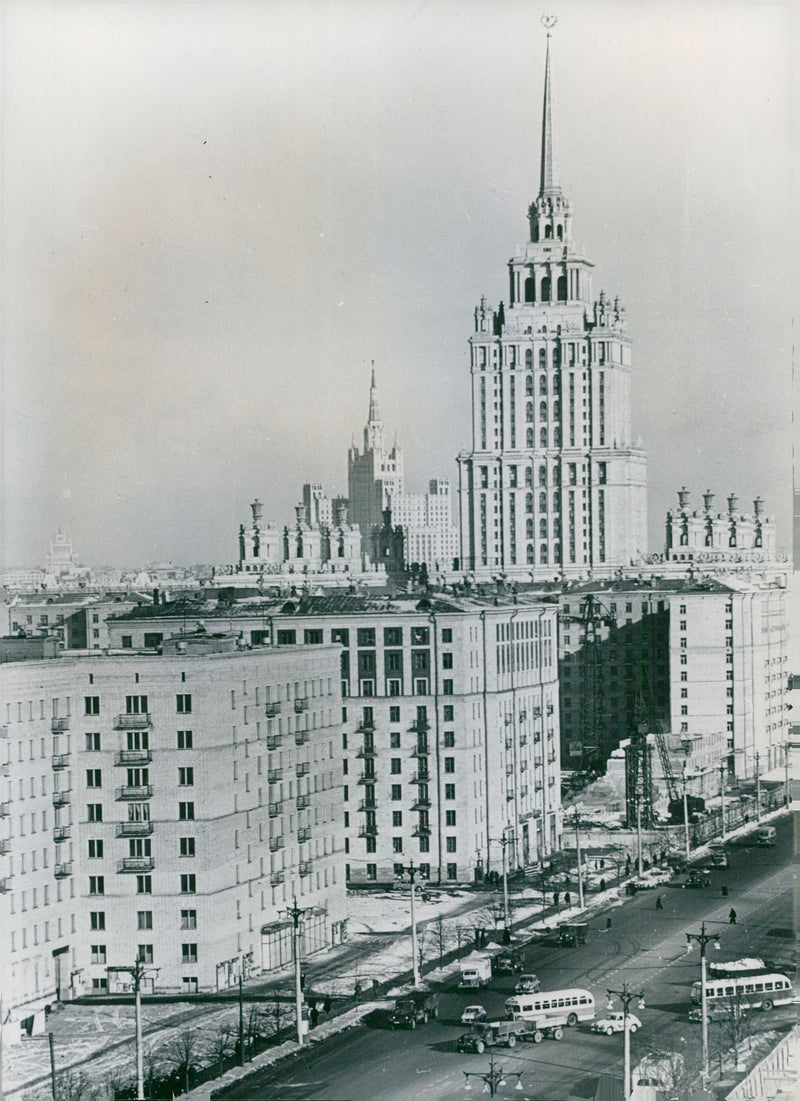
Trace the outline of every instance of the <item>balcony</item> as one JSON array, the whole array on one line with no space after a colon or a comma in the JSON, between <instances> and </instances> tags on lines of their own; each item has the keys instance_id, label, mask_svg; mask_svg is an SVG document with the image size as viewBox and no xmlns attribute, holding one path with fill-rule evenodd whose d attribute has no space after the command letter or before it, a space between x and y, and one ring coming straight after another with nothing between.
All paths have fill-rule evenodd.
<instances>
[{"instance_id":1,"label":"balcony","mask_svg":"<svg viewBox=\"0 0 800 1101\"><path fill-rule=\"evenodd\" d=\"M153 788L151 784L140 784L138 785L124 785L116 789L116 800L141 800L151 798L153 794Z\"/></svg>"},{"instance_id":2,"label":"balcony","mask_svg":"<svg viewBox=\"0 0 800 1101\"><path fill-rule=\"evenodd\" d=\"M535 787L535 791L539 792L543 790L543 786L544 786L542 782L536 782L534 786Z\"/></svg>"},{"instance_id":3,"label":"balcony","mask_svg":"<svg viewBox=\"0 0 800 1101\"><path fill-rule=\"evenodd\" d=\"M272 735L266 738L267 750L273 751L281 747L283 743L283 735Z\"/></svg>"},{"instance_id":4,"label":"balcony","mask_svg":"<svg viewBox=\"0 0 800 1101\"><path fill-rule=\"evenodd\" d=\"M527 716L527 711L522 709L519 713L518 717L520 722L524 722L526 720Z\"/></svg>"},{"instance_id":5,"label":"balcony","mask_svg":"<svg viewBox=\"0 0 800 1101\"><path fill-rule=\"evenodd\" d=\"M295 732L295 743L297 746L301 746L309 742L312 733L308 730Z\"/></svg>"},{"instance_id":6,"label":"balcony","mask_svg":"<svg viewBox=\"0 0 800 1101\"><path fill-rule=\"evenodd\" d=\"M152 752L148 749L131 749L119 751L115 757L115 766L127 766L148 765L152 760Z\"/></svg>"},{"instance_id":7,"label":"balcony","mask_svg":"<svg viewBox=\"0 0 800 1101\"><path fill-rule=\"evenodd\" d=\"M312 833L311 827L304 827L299 829L297 835L297 839L299 843L304 843L310 841Z\"/></svg>"},{"instance_id":8,"label":"balcony","mask_svg":"<svg viewBox=\"0 0 800 1101\"><path fill-rule=\"evenodd\" d=\"M0 856L8 855L10 851L10 840L6 839L0 839Z\"/></svg>"},{"instance_id":9,"label":"balcony","mask_svg":"<svg viewBox=\"0 0 800 1101\"><path fill-rule=\"evenodd\" d=\"M11 877L2 877L0 880L0 893L6 893L10 891L11 887Z\"/></svg>"},{"instance_id":10,"label":"balcony","mask_svg":"<svg viewBox=\"0 0 800 1101\"><path fill-rule=\"evenodd\" d=\"M357 780L358 784L374 783L377 780L374 771L365 771L361 772Z\"/></svg>"},{"instance_id":11,"label":"balcony","mask_svg":"<svg viewBox=\"0 0 800 1101\"><path fill-rule=\"evenodd\" d=\"M153 823L148 820L146 821L130 821L118 823L116 830L116 836L125 838L136 837L145 837L151 835L153 831Z\"/></svg>"},{"instance_id":12,"label":"balcony","mask_svg":"<svg viewBox=\"0 0 800 1101\"><path fill-rule=\"evenodd\" d=\"M309 808L311 804L311 795L298 795L296 801L296 805L298 810L304 810Z\"/></svg>"},{"instance_id":13,"label":"balcony","mask_svg":"<svg viewBox=\"0 0 800 1101\"><path fill-rule=\"evenodd\" d=\"M373 744L365 745L356 752L356 757L362 759L368 759L376 757L376 751Z\"/></svg>"},{"instance_id":14,"label":"balcony","mask_svg":"<svg viewBox=\"0 0 800 1101\"><path fill-rule=\"evenodd\" d=\"M274 784L280 782L283 775L283 770L279 768L268 770L268 784Z\"/></svg>"},{"instance_id":15,"label":"balcony","mask_svg":"<svg viewBox=\"0 0 800 1101\"><path fill-rule=\"evenodd\" d=\"M269 839L269 845L270 851L274 852L278 851L284 847L284 841L282 836L278 837L274 837Z\"/></svg>"},{"instance_id":16,"label":"balcony","mask_svg":"<svg viewBox=\"0 0 800 1101\"><path fill-rule=\"evenodd\" d=\"M362 826L359 830L358 836L362 838L375 837L378 835L378 830L377 825L374 824Z\"/></svg>"},{"instance_id":17,"label":"balcony","mask_svg":"<svg viewBox=\"0 0 800 1101\"><path fill-rule=\"evenodd\" d=\"M427 732L430 728L430 723L426 720L417 719L412 721L409 727L409 730L422 733L423 732Z\"/></svg>"},{"instance_id":18,"label":"balcony","mask_svg":"<svg viewBox=\"0 0 800 1101\"><path fill-rule=\"evenodd\" d=\"M411 778L410 783L415 784L429 784L431 778L429 773L426 771L414 774Z\"/></svg>"},{"instance_id":19,"label":"balcony","mask_svg":"<svg viewBox=\"0 0 800 1101\"><path fill-rule=\"evenodd\" d=\"M552 715L554 712L554 705L552 704L548 704L546 709L547 715Z\"/></svg>"},{"instance_id":20,"label":"balcony","mask_svg":"<svg viewBox=\"0 0 800 1101\"><path fill-rule=\"evenodd\" d=\"M553 764L556 762L556 754L554 753L550 753L552 754L548 754L548 763Z\"/></svg>"},{"instance_id":21,"label":"balcony","mask_svg":"<svg viewBox=\"0 0 800 1101\"><path fill-rule=\"evenodd\" d=\"M523 786L520 791L520 798L523 799L527 797L528 793L528 788L527 786Z\"/></svg>"},{"instance_id":22,"label":"balcony","mask_svg":"<svg viewBox=\"0 0 800 1101\"><path fill-rule=\"evenodd\" d=\"M71 798L71 794L70 790L66 790L62 791L57 791L53 792L52 797L53 807L59 807L69 805Z\"/></svg>"},{"instance_id":23,"label":"balcony","mask_svg":"<svg viewBox=\"0 0 800 1101\"><path fill-rule=\"evenodd\" d=\"M430 751L427 741L422 741L417 744L411 754L412 757L418 757L427 756Z\"/></svg>"},{"instance_id":24,"label":"balcony","mask_svg":"<svg viewBox=\"0 0 800 1101\"><path fill-rule=\"evenodd\" d=\"M508 752L513 749L513 738L505 738L505 748Z\"/></svg>"},{"instance_id":25,"label":"balcony","mask_svg":"<svg viewBox=\"0 0 800 1101\"><path fill-rule=\"evenodd\" d=\"M56 879L63 879L72 875L72 862L60 863L54 866L54 874Z\"/></svg>"},{"instance_id":26,"label":"balcony","mask_svg":"<svg viewBox=\"0 0 800 1101\"><path fill-rule=\"evenodd\" d=\"M302 878L311 874L313 869L313 862L309 860L305 861L300 861L299 866L299 873Z\"/></svg>"},{"instance_id":27,"label":"balcony","mask_svg":"<svg viewBox=\"0 0 800 1101\"><path fill-rule=\"evenodd\" d=\"M143 873L152 871L154 868L154 860L152 856L143 856L139 857L128 857L124 858L118 862L118 873L122 874L131 873Z\"/></svg>"},{"instance_id":28,"label":"balcony","mask_svg":"<svg viewBox=\"0 0 800 1101\"><path fill-rule=\"evenodd\" d=\"M281 713L281 702L269 702L265 704L265 713L266 717L271 718L275 717Z\"/></svg>"},{"instance_id":29,"label":"balcony","mask_svg":"<svg viewBox=\"0 0 800 1101\"><path fill-rule=\"evenodd\" d=\"M375 728L375 724L374 720L362 720L356 727L356 731L363 733L369 733L373 732Z\"/></svg>"},{"instance_id":30,"label":"balcony","mask_svg":"<svg viewBox=\"0 0 800 1101\"><path fill-rule=\"evenodd\" d=\"M270 818L274 818L280 816L283 811L283 806L281 802L268 803L268 813Z\"/></svg>"},{"instance_id":31,"label":"balcony","mask_svg":"<svg viewBox=\"0 0 800 1101\"><path fill-rule=\"evenodd\" d=\"M56 754L51 757L51 768L54 770L59 770L69 767L70 754Z\"/></svg>"},{"instance_id":32,"label":"balcony","mask_svg":"<svg viewBox=\"0 0 800 1101\"><path fill-rule=\"evenodd\" d=\"M296 764L296 776L299 778L306 776L310 773L311 766L309 762L303 762Z\"/></svg>"},{"instance_id":33,"label":"balcony","mask_svg":"<svg viewBox=\"0 0 800 1101\"><path fill-rule=\"evenodd\" d=\"M412 805L411 809L414 811L425 810L429 809L431 806L431 800L428 798L418 798Z\"/></svg>"},{"instance_id":34,"label":"balcony","mask_svg":"<svg viewBox=\"0 0 800 1101\"><path fill-rule=\"evenodd\" d=\"M53 839L55 843L62 843L70 839L71 835L71 825L62 825L54 827L53 834Z\"/></svg>"},{"instance_id":35,"label":"balcony","mask_svg":"<svg viewBox=\"0 0 800 1101\"><path fill-rule=\"evenodd\" d=\"M536 705L533 709L533 718L540 718L542 714L542 708Z\"/></svg>"},{"instance_id":36,"label":"balcony","mask_svg":"<svg viewBox=\"0 0 800 1101\"><path fill-rule=\"evenodd\" d=\"M151 721L151 717L149 713L130 714L118 714L113 725L117 729L129 730L136 729L147 729L152 725Z\"/></svg>"},{"instance_id":37,"label":"balcony","mask_svg":"<svg viewBox=\"0 0 800 1101\"><path fill-rule=\"evenodd\" d=\"M365 812L374 811L377 807L377 803L373 800L363 800L359 803L358 810L361 812Z\"/></svg>"},{"instance_id":38,"label":"balcony","mask_svg":"<svg viewBox=\"0 0 800 1101\"><path fill-rule=\"evenodd\" d=\"M528 737L527 734L521 734L519 740L520 747L526 745L528 741Z\"/></svg>"},{"instance_id":39,"label":"balcony","mask_svg":"<svg viewBox=\"0 0 800 1101\"><path fill-rule=\"evenodd\" d=\"M7 739L9 736L9 728L6 724L0 727L0 739Z\"/></svg>"},{"instance_id":40,"label":"balcony","mask_svg":"<svg viewBox=\"0 0 800 1101\"><path fill-rule=\"evenodd\" d=\"M305 698L296 698L294 701L294 711L299 714L307 711L308 707L308 700Z\"/></svg>"},{"instance_id":41,"label":"balcony","mask_svg":"<svg viewBox=\"0 0 800 1101\"><path fill-rule=\"evenodd\" d=\"M431 832L431 827L427 825L419 825L412 830L412 835L417 837L430 836Z\"/></svg>"},{"instance_id":42,"label":"balcony","mask_svg":"<svg viewBox=\"0 0 800 1101\"><path fill-rule=\"evenodd\" d=\"M270 882L272 886L277 886L283 883L285 878L285 874L284 871L277 871L271 873L270 878Z\"/></svg>"},{"instance_id":43,"label":"balcony","mask_svg":"<svg viewBox=\"0 0 800 1101\"><path fill-rule=\"evenodd\" d=\"M59 717L61 718L54 717L51 721L51 730L54 734L68 731L70 728L70 717Z\"/></svg>"}]
</instances>

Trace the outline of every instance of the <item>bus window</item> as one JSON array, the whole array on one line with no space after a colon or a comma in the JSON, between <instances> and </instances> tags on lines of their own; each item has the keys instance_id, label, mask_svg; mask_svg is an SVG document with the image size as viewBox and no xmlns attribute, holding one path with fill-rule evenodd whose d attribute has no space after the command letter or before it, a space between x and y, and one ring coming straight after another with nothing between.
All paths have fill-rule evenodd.
<instances>
[{"instance_id":1,"label":"bus window","mask_svg":"<svg viewBox=\"0 0 800 1101\"><path fill-rule=\"evenodd\" d=\"M765 991L770 991L774 989L774 984L771 982L765 982L764 987Z\"/></svg>"},{"instance_id":2,"label":"bus window","mask_svg":"<svg viewBox=\"0 0 800 1101\"><path fill-rule=\"evenodd\" d=\"M735 990L734 986L724 987L724 992L726 996L731 996L735 994Z\"/></svg>"},{"instance_id":3,"label":"bus window","mask_svg":"<svg viewBox=\"0 0 800 1101\"><path fill-rule=\"evenodd\" d=\"M548 1001L543 1001L542 1004L542 1010L548 1010L550 1007L550 1002Z\"/></svg>"},{"instance_id":4,"label":"bus window","mask_svg":"<svg viewBox=\"0 0 800 1101\"><path fill-rule=\"evenodd\" d=\"M534 1011L540 1011L542 1008L542 1003L540 1002L536 1002L533 1007Z\"/></svg>"},{"instance_id":5,"label":"bus window","mask_svg":"<svg viewBox=\"0 0 800 1101\"><path fill-rule=\"evenodd\" d=\"M588 1003L588 999L587 998L582 996L579 1000L579 1004L583 1005Z\"/></svg>"},{"instance_id":6,"label":"bus window","mask_svg":"<svg viewBox=\"0 0 800 1101\"><path fill-rule=\"evenodd\" d=\"M762 983L755 983L754 988L755 992L763 992L764 988L764 984Z\"/></svg>"}]
</instances>

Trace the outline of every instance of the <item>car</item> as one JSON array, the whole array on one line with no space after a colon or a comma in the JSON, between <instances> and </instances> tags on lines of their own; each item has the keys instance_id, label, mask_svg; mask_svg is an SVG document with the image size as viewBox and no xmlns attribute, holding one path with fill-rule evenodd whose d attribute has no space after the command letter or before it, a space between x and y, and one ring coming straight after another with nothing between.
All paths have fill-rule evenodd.
<instances>
[{"instance_id":1,"label":"car","mask_svg":"<svg viewBox=\"0 0 800 1101\"><path fill-rule=\"evenodd\" d=\"M704 874L697 870L690 872L686 879L682 885L685 888L701 888L704 884Z\"/></svg>"},{"instance_id":2,"label":"car","mask_svg":"<svg viewBox=\"0 0 800 1101\"><path fill-rule=\"evenodd\" d=\"M515 987L515 993L539 993L541 986L539 979L535 974L528 973L520 975Z\"/></svg>"},{"instance_id":3,"label":"car","mask_svg":"<svg viewBox=\"0 0 800 1101\"><path fill-rule=\"evenodd\" d=\"M482 1005L469 1005L464 1010L460 1019L463 1024L472 1024L484 1021L487 1016L487 1011Z\"/></svg>"},{"instance_id":4,"label":"car","mask_svg":"<svg viewBox=\"0 0 800 1101\"><path fill-rule=\"evenodd\" d=\"M622 1032L625 1026L625 1014L622 1012L612 1012L594 1022L591 1027L591 1031L604 1033L608 1036L618 1032ZM628 1029L630 1033L635 1033L641 1026L641 1020L633 1014L628 1014L627 1019Z\"/></svg>"},{"instance_id":5,"label":"car","mask_svg":"<svg viewBox=\"0 0 800 1101\"><path fill-rule=\"evenodd\" d=\"M506 974L513 974L523 971L523 965L521 961L515 957L509 954L503 954L494 958L493 965L495 973L499 975Z\"/></svg>"},{"instance_id":6,"label":"car","mask_svg":"<svg viewBox=\"0 0 800 1101\"><path fill-rule=\"evenodd\" d=\"M644 872L642 877L633 880L637 890L643 890L652 889L669 884L673 877L672 870L654 869L649 871Z\"/></svg>"}]
</instances>

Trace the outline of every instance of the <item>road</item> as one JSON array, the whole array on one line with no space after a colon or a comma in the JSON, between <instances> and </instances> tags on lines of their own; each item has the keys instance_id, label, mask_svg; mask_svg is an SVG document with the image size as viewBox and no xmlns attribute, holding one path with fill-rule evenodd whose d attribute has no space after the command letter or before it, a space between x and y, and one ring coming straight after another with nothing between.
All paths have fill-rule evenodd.
<instances>
[{"instance_id":1,"label":"road","mask_svg":"<svg viewBox=\"0 0 800 1101\"><path fill-rule=\"evenodd\" d=\"M645 994L646 1009L636 1011L644 1026L631 1040L634 1066L650 1049L698 1052L700 1025L688 1021L689 987L699 976L699 951L687 954L685 933L699 931L702 922L721 939L720 961L748 955L768 958L791 974L794 939L785 934L792 929L791 819L788 815L777 822L778 838L774 848L732 848L730 869L712 872L712 887L688 890L672 884L659 892L644 892L591 920L587 945L572 950L536 945L527 950L526 969L537 972L545 989L572 986L586 986L594 993L601 1016L609 989L621 989L623 983ZM504 1015L503 1002L512 992L515 979L503 976L479 994L444 990L440 1003L440 1020L414 1031L389 1031L382 1021L344 1032L278 1065L252 1074L214 1099L316 1099L324 1101L436 1101L464 1097L464 1071L486 1073L490 1055L460 1055L453 1044L463 1030L458 1021L465 1004L482 1003L492 1018ZM587 1024L568 1030L563 1041L492 1049L497 1064L510 1073L522 1073L522 1091L515 1091L516 1077L510 1077L495 1096L540 1101L563 1099L582 1078L604 1071L622 1073L623 1036L596 1035ZM792 1016L794 1008L753 1015L754 1029L764 1029ZM655 909L656 893L663 895L664 911ZM736 908L737 925L728 923L730 907ZM472 1089L483 1090L483 1083L472 1079ZM721 897L721 883L728 885L728 897Z\"/></svg>"}]
</instances>

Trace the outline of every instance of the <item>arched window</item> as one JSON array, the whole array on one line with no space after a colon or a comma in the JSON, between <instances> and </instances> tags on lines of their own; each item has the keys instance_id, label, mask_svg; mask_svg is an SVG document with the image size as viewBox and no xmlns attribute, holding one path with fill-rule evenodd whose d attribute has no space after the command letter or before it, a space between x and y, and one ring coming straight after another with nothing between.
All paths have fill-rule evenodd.
<instances>
[{"instance_id":1,"label":"arched window","mask_svg":"<svg viewBox=\"0 0 800 1101\"><path fill-rule=\"evenodd\" d=\"M557 238L560 240L564 239L563 238L563 227L560 223L557 227Z\"/></svg>"},{"instance_id":2,"label":"arched window","mask_svg":"<svg viewBox=\"0 0 800 1101\"><path fill-rule=\"evenodd\" d=\"M542 491L539 495L539 508L540 512L547 512L547 496L546 492Z\"/></svg>"},{"instance_id":3,"label":"arched window","mask_svg":"<svg viewBox=\"0 0 800 1101\"><path fill-rule=\"evenodd\" d=\"M539 378L539 394L546 396L547 394L547 380L546 375L541 375Z\"/></svg>"},{"instance_id":4,"label":"arched window","mask_svg":"<svg viewBox=\"0 0 800 1101\"><path fill-rule=\"evenodd\" d=\"M524 285L524 290L525 302L532 303L535 301L535 279L532 277L526 277Z\"/></svg>"},{"instance_id":5,"label":"arched window","mask_svg":"<svg viewBox=\"0 0 800 1101\"><path fill-rule=\"evenodd\" d=\"M544 277L541 282L541 287L540 302L549 302L551 293L550 289L551 285L551 281L549 277Z\"/></svg>"},{"instance_id":6,"label":"arched window","mask_svg":"<svg viewBox=\"0 0 800 1101\"><path fill-rule=\"evenodd\" d=\"M534 522L532 518L528 518L526 521L526 538L530 540L534 539Z\"/></svg>"},{"instance_id":7,"label":"arched window","mask_svg":"<svg viewBox=\"0 0 800 1101\"><path fill-rule=\"evenodd\" d=\"M560 511L561 503L560 492L556 491L553 495L553 507L554 511Z\"/></svg>"},{"instance_id":8,"label":"arched window","mask_svg":"<svg viewBox=\"0 0 800 1101\"><path fill-rule=\"evenodd\" d=\"M539 404L539 417L541 421L546 421L548 418L548 410L546 401L541 401Z\"/></svg>"},{"instance_id":9,"label":"arched window","mask_svg":"<svg viewBox=\"0 0 800 1101\"><path fill-rule=\"evenodd\" d=\"M545 465L541 465L539 468L538 481L540 486L547 485L547 469Z\"/></svg>"},{"instance_id":10,"label":"arched window","mask_svg":"<svg viewBox=\"0 0 800 1101\"><path fill-rule=\"evenodd\" d=\"M547 357L546 348L540 346L538 357L539 365L540 369L546 369L547 363Z\"/></svg>"},{"instance_id":11,"label":"arched window","mask_svg":"<svg viewBox=\"0 0 800 1101\"><path fill-rule=\"evenodd\" d=\"M533 482L533 471L531 467L526 467L525 472L525 482L526 486L532 486Z\"/></svg>"},{"instance_id":12,"label":"arched window","mask_svg":"<svg viewBox=\"0 0 800 1101\"><path fill-rule=\"evenodd\" d=\"M556 426L554 429L553 438L553 446L557 448L561 446L561 432L560 427Z\"/></svg>"},{"instance_id":13,"label":"arched window","mask_svg":"<svg viewBox=\"0 0 800 1101\"><path fill-rule=\"evenodd\" d=\"M567 300L567 281L566 276L561 275L558 279L557 284L557 299L562 302Z\"/></svg>"},{"instance_id":14,"label":"arched window","mask_svg":"<svg viewBox=\"0 0 800 1101\"><path fill-rule=\"evenodd\" d=\"M553 416L556 420L560 418L560 402L555 400L553 407Z\"/></svg>"},{"instance_id":15,"label":"arched window","mask_svg":"<svg viewBox=\"0 0 800 1101\"><path fill-rule=\"evenodd\" d=\"M533 422L534 418L534 405L532 401L528 401L526 404L526 421L529 423Z\"/></svg>"},{"instance_id":16,"label":"arched window","mask_svg":"<svg viewBox=\"0 0 800 1101\"><path fill-rule=\"evenodd\" d=\"M526 513L533 513L533 493L527 493L525 500L526 509Z\"/></svg>"},{"instance_id":17,"label":"arched window","mask_svg":"<svg viewBox=\"0 0 800 1101\"><path fill-rule=\"evenodd\" d=\"M534 564L534 545L529 543L527 546L527 562L530 566Z\"/></svg>"},{"instance_id":18,"label":"arched window","mask_svg":"<svg viewBox=\"0 0 800 1101\"><path fill-rule=\"evenodd\" d=\"M540 547L540 563L546 565L548 562L548 548L546 543L542 543Z\"/></svg>"},{"instance_id":19,"label":"arched window","mask_svg":"<svg viewBox=\"0 0 800 1101\"><path fill-rule=\"evenodd\" d=\"M545 228L545 239L552 239L553 235L553 230L551 225L547 225Z\"/></svg>"},{"instance_id":20,"label":"arched window","mask_svg":"<svg viewBox=\"0 0 800 1101\"><path fill-rule=\"evenodd\" d=\"M560 349L558 346L554 346L552 356L553 367L556 368L560 366L561 357L560 356Z\"/></svg>"},{"instance_id":21,"label":"arched window","mask_svg":"<svg viewBox=\"0 0 800 1101\"><path fill-rule=\"evenodd\" d=\"M561 561L561 547L560 543L556 542L553 549L553 563L556 564Z\"/></svg>"},{"instance_id":22,"label":"arched window","mask_svg":"<svg viewBox=\"0 0 800 1101\"><path fill-rule=\"evenodd\" d=\"M533 229L533 241L538 243L539 239L539 233L538 224L534 224Z\"/></svg>"},{"instance_id":23,"label":"arched window","mask_svg":"<svg viewBox=\"0 0 800 1101\"><path fill-rule=\"evenodd\" d=\"M539 531L540 529L540 539L546 539L548 534L547 527L547 519L543 517L540 520Z\"/></svg>"},{"instance_id":24,"label":"arched window","mask_svg":"<svg viewBox=\"0 0 800 1101\"><path fill-rule=\"evenodd\" d=\"M543 449L547 447L547 427L542 427L540 431L540 445Z\"/></svg>"},{"instance_id":25,"label":"arched window","mask_svg":"<svg viewBox=\"0 0 800 1101\"><path fill-rule=\"evenodd\" d=\"M529 346L525 351L525 365L527 369L532 369L533 363L533 351Z\"/></svg>"},{"instance_id":26,"label":"arched window","mask_svg":"<svg viewBox=\"0 0 800 1101\"><path fill-rule=\"evenodd\" d=\"M534 392L534 381L532 375L527 375L525 383L525 391L527 396L532 396ZM528 354L530 354L530 349L528 349Z\"/></svg>"},{"instance_id":27,"label":"arched window","mask_svg":"<svg viewBox=\"0 0 800 1101\"><path fill-rule=\"evenodd\" d=\"M526 432L526 447L532 449L534 446L534 428L528 428Z\"/></svg>"}]
</instances>

